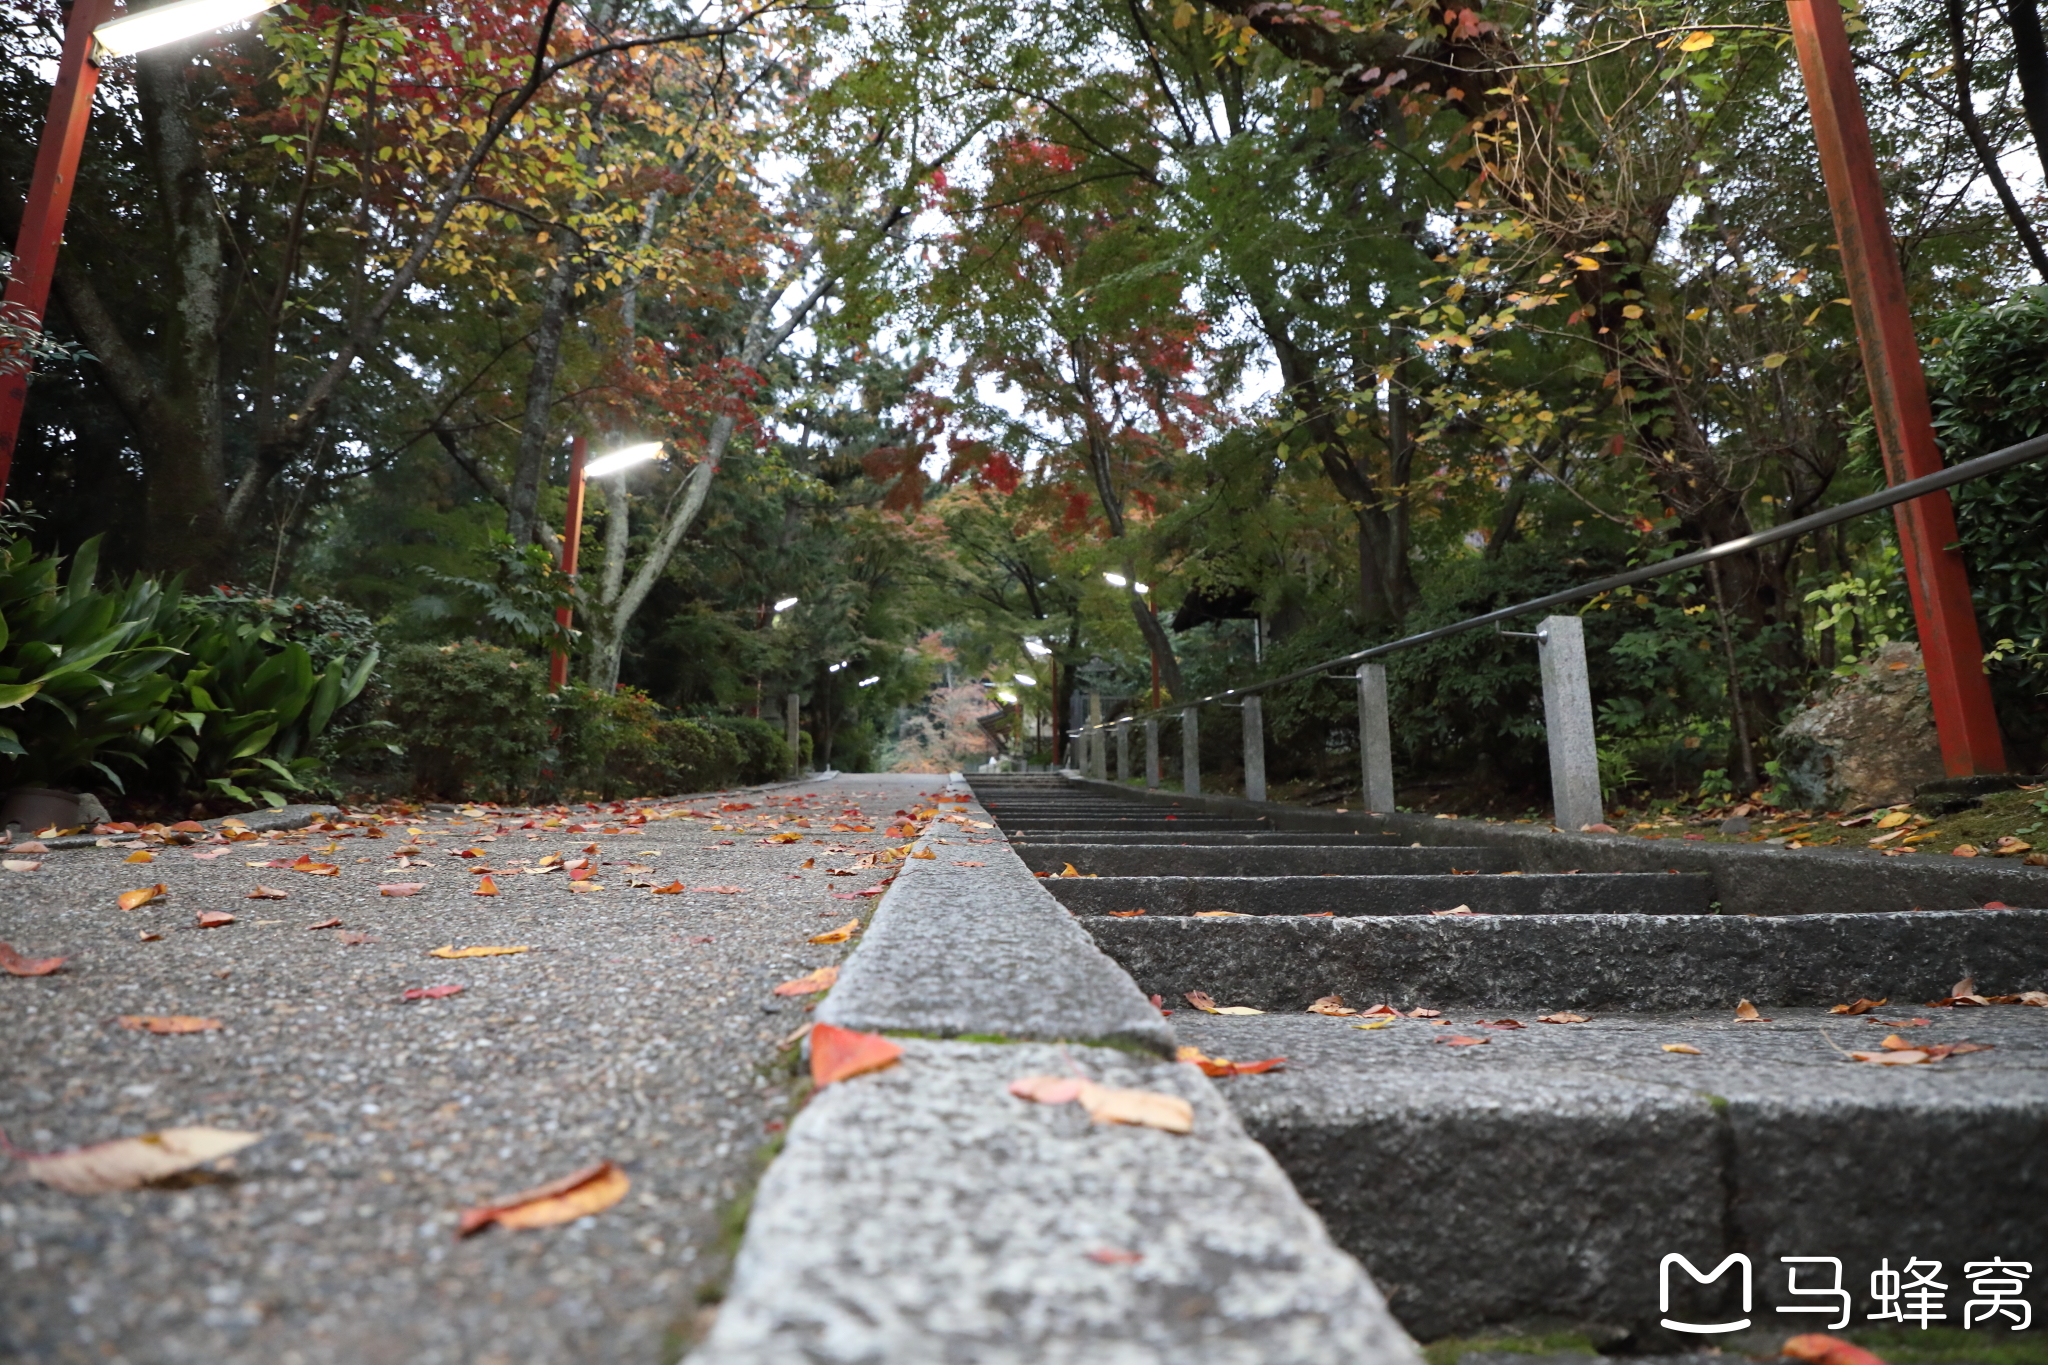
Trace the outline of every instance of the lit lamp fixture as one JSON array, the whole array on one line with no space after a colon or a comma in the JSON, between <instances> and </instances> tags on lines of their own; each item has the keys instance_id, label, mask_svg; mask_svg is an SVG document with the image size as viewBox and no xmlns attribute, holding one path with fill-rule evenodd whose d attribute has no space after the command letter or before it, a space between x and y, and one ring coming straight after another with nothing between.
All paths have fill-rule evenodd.
<instances>
[{"instance_id":1,"label":"lit lamp fixture","mask_svg":"<svg viewBox=\"0 0 2048 1365\"><path fill-rule=\"evenodd\" d=\"M1138 582L1133 585L1135 593L1142 595L1148 595L1150 591L1149 585L1142 582Z\"/></svg>"},{"instance_id":2,"label":"lit lamp fixture","mask_svg":"<svg viewBox=\"0 0 2048 1365\"><path fill-rule=\"evenodd\" d=\"M221 28L266 11L281 0L178 0L116 18L97 26L93 33L100 54L118 58Z\"/></svg>"},{"instance_id":3,"label":"lit lamp fixture","mask_svg":"<svg viewBox=\"0 0 2048 1365\"><path fill-rule=\"evenodd\" d=\"M1124 575L1105 571L1102 576L1111 586L1122 588L1129 586L1129 581Z\"/></svg>"},{"instance_id":4,"label":"lit lamp fixture","mask_svg":"<svg viewBox=\"0 0 2048 1365\"><path fill-rule=\"evenodd\" d=\"M1035 658L1050 658L1052 652L1039 637L1024 637L1023 644L1028 654Z\"/></svg>"},{"instance_id":5,"label":"lit lamp fixture","mask_svg":"<svg viewBox=\"0 0 2048 1365\"><path fill-rule=\"evenodd\" d=\"M1019 672L1014 675L1014 681L1016 685L1024 687L1036 687L1037 679L1033 676Z\"/></svg>"},{"instance_id":6,"label":"lit lamp fixture","mask_svg":"<svg viewBox=\"0 0 2048 1365\"><path fill-rule=\"evenodd\" d=\"M859 681L856 685L861 688L866 688L875 684L880 681L879 675L872 675Z\"/></svg>"},{"instance_id":7,"label":"lit lamp fixture","mask_svg":"<svg viewBox=\"0 0 2048 1365\"><path fill-rule=\"evenodd\" d=\"M778 614L788 611L799 603L800 597L792 596L776 601L773 606L774 612Z\"/></svg>"},{"instance_id":8,"label":"lit lamp fixture","mask_svg":"<svg viewBox=\"0 0 2048 1365\"><path fill-rule=\"evenodd\" d=\"M13 271L5 280L4 305L13 322L41 326L98 78L100 57L126 55L209 32L264 12L278 0L182 0L115 18L115 0L77 0L69 6L62 49L16 241ZM4 498L28 391L29 369L25 364L0 375L0 498Z\"/></svg>"},{"instance_id":9,"label":"lit lamp fixture","mask_svg":"<svg viewBox=\"0 0 2048 1365\"><path fill-rule=\"evenodd\" d=\"M1008 690L999 690L996 694L998 700L1006 705L1015 705L1018 700L1017 694Z\"/></svg>"},{"instance_id":10,"label":"lit lamp fixture","mask_svg":"<svg viewBox=\"0 0 2048 1365\"><path fill-rule=\"evenodd\" d=\"M605 477L663 457L664 442L647 442L619 448L588 461L586 438L578 436L572 440L561 566L563 572L573 578L577 570L586 481L592 477ZM550 690L559 691L567 682L567 655L558 649L551 655ZM572 608L562 607L557 610L557 622L565 632L573 620ZM225 4L228 0L179 0L183 4Z\"/></svg>"},{"instance_id":11,"label":"lit lamp fixture","mask_svg":"<svg viewBox=\"0 0 2048 1365\"><path fill-rule=\"evenodd\" d=\"M827 667L828 673L836 673L843 670L849 666L850 661L841 661Z\"/></svg>"}]
</instances>

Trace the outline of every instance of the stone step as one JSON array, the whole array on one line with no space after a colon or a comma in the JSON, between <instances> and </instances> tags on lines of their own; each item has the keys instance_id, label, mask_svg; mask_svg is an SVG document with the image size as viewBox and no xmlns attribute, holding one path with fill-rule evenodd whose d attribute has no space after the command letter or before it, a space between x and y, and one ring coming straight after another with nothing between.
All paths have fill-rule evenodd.
<instances>
[{"instance_id":1,"label":"stone step","mask_svg":"<svg viewBox=\"0 0 2048 1365\"><path fill-rule=\"evenodd\" d=\"M1092 845L1149 846L1163 849L1181 847L1284 847L1297 846L1408 847L1408 843L1391 834L1357 833L1328 834L1279 831L1208 831L1192 827L1184 830L1172 825L1160 831L1045 830L1005 831L1019 849L1037 847L1048 843L1085 841Z\"/></svg>"},{"instance_id":2,"label":"stone step","mask_svg":"<svg viewBox=\"0 0 2048 1365\"><path fill-rule=\"evenodd\" d=\"M1338 917L1413 916L1467 907L1475 916L1590 915L1702 916L1712 910L1710 877L1686 874L1534 874L1460 875L1387 872L1379 875L1147 876L1048 877L1046 884L1052 894L1077 915L1093 916L1144 908L1152 915L1182 916L1221 911L1250 916L1297 916L1327 913ZM1430 849L1357 850L1375 855L1415 855L1420 863L1439 851ZM1454 850L1453 864L1480 852ZM1076 863L1077 873L1096 870Z\"/></svg>"},{"instance_id":3,"label":"stone step","mask_svg":"<svg viewBox=\"0 0 2048 1365\"><path fill-rule=\"evenodd\" d=\"M1960 1326L1966 1261L2048 1261L2048 1009L1928 1009L1906 1001L1923 993L1901 978L1891 992L1901 1005L1853 1019L1812 1008L1769 1008L1767 1022L1734 1023L1728 1011L1595 1014L1587 1024L1536 1024L1556 996L1498 997L1485 1015L1519 1019L1524 1029L1480 1027L1468 1013L1436 1026L1405 1019L1367 1031L1356 1020L1298 1014L1227 1018L1179 1009L1170 1019L1183 1044L1242 1062L1284 1055L1285 1069L1218 1082L1249 1132L1273 1154L1337 1241L1364 1261L1406 1328L1422 1340L1535 1321L1590 1324L1639 1351L1673 1343L1660 1318L1712 1325L1741 1319L1776 1337L1829 1328L1833 1314L1779 1312L1824 1301L1790 1299L1783 1256L1837 1257L1862 1321L1872 1271L1917 1257L1943 1262L1949 1326ZM1990 1042L1994 1049L1920 1066L1882 1067L1847 1060L1914 1016L1931 1023L1897 1030L1917 1043ZM1731 1269L1710 1299L1677 1267L1669 1314L1658 1306L1661 1258L1675 1252L1708 1274L1734 1251L1750 1257L1757 1301L1745 1314ZM1826 1266L1802 1267L1800 1285L1830 1284ZM2034 956L2027 982L2048 988L2043 957ZM1487 1038L1485 1045L1446 1046L1453 1035ZM1671 1042L1698 1048L1699 1056L1665 1052ZM1690 1348L1722 1340L1694 1334Z\"/></svg>"},{"instance_id":4,"label":"stone step","mask_svg":"<svg viewBox=\"0 0 2048 1365\"><path fill-rule=\"evenodd\" d=\"M1183 830L1217 833L1229 832L1248 833L1270 829L1270 825L1261 820L1241 820L1208 816L1166 817L1142 815L1125 818L1044 816L1004 817L991 812L1004 833L1051 832L1073 833L1080 831L1164 833Z\"/></svg>"},{"instance_id":5,"label":"stone step","mask_svg":"<svg viewBox=\"0 0 2048 1365\"><path fill-rule=\"evenodd\" d=\"M1944 998L1957 980L1972 975L1983 994L2013 994L2034 988L2048 961L2048 910L1977 911L1769 916L1625 915L1408 916L1311 919L1289 916L1201 919L1155 914L1130 919L1087 914L1080 921L1099 945L1131 974L1141 991L1178 1002L1188 990L1204 991L1221 1004L1288 1013L1334 992L1353 1004L1387 1001L1436 1008L1644 1011L1731 1008L1744 997L1767 1007L1844 1004L1862 997L1922 1001ZM1048 880L1042 884L1062 896L1110 881Z\"/></svg>"},{"instance_id":6,"label":"stone step","mask_svg":"<svg viewBox=\"0 0 2048 1365\"><path fill-rule=\"evenodd\" d=\"M1502 871L1509 865L1504 855L1494 849L1441 847L1418 848L1365 845L1328 845L1189 847L1165 852L1157 847L1075 842L1045 842L1019 846L1019 854L1034 872L1058 873L1069 862L1081 873L1105 877L1143 877L1166 866L1181 876L1242 878L1339 875L1372 876L1403 874Z\"/></svg>"}]
</instances>

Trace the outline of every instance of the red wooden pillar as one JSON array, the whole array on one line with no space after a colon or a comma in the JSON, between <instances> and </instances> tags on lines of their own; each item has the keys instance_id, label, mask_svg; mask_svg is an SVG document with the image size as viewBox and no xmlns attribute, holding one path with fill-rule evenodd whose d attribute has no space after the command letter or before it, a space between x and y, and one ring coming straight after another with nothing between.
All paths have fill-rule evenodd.
<instances>
[{"instance_id":1,"label":"red wooden pillar","mask_svg":"<svg viewBox=\"0 0 2048 1365\"><path fill-rule=\"evenodd\" d=\"M58 72L38 151L15 251L16 262L4 294L10 322L41 326L99 73L93 58L93 30L114 15L114 0L76 0L70 8ZM25 368L0 377L0 499L5 496L27 394L29 374Z\"/></svg>"},{"instance_id":2,"label":"red wooden pillar","mask_svg":"<svg viewBox=\"0 0 2048 1365\"><path fill-rule=\"evenodd\" d=\"M1903 279L1888 221L1838 0L1788 0L1787 8L1814 124L1816 141L1836 229L1888 481L1892 484L1936 472L1944 467L1933 434L1930 409ZM1964 561L1953 547L1957 535L1952 504L1945 491L1901 503L1894 508L1906 574L1918 626L1944 766L1950 777L2003 772L2006 761L1992 704Z\"/></svg>"},{"instance_id":3,"label":"red wooden pillar","mask_svg":"<svg viewBox=\"0 0 2048 1365\"><path fill-rule=\"evenodd\" d=\"M561 565L563 572L573 577L577 572L586 478L587 440L579 434L572 439L572 444ZM550 688L558 692L567 682L567 654L557 649L551 657ZM573 609L564 607L557 610L557 623L566 631L573 619Z\"/></svg>"}]
</instances>

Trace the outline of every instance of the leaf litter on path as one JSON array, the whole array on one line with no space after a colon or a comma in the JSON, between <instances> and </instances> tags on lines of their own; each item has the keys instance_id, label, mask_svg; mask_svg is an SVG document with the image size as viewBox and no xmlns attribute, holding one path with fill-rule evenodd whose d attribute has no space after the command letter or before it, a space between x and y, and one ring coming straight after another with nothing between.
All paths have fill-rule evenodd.
<instances>
[{"instance_id":1,"label":"leaf litter on path","mask_svg":"<svg viewBox=\"0 0 2048 1365\"><path fill-rule=\"evenodd\" d=\"M430 951L429 956L446 959L487 957L494 956L523 954L530 951L530 946L525 945L505 946L481 945L470 946L458 949L451 944Z\"/></svg>"},{"instance_id":2,"label":"leaf litter on path","mask_svg":"<svg viewBox=\"0 0 2048 1365\"><path fill-rule=\"evenodd\" d=\"M1207 993L1200 991L1184 992L1184 999L1192 1006L1202 1012L1221 1015L1262 1015L1265 1011L1243 1006L1219 1006Z\"/></svg>"},{"instance_id":3,"label":"leaf litter on path","mask_svg":"<svg viewBox=\"0 0 2048 1365\"><path fill-rule=\"evenodd\" d=\"M859 1075L892 1067L904 1052L902 1045L879 1034L862 1032L820 1023L815 1025L810 1034L810 1069L813 1083L820 1088Z\"/></svg>"},{"instance_id":4,"label":"leaf litter on path","mask_svg":"<svg viewBox=\"0 0 2048 1365\"><path fill-rule=\"evenodd\" d=\"M134 911L167 895L169 890L166 884L159 883L149 887L135 889L120 893L117 898L117 903L123 911Z\"/></svg>"},{"instance_id":5,"label":"leaf litter on path","mask_svg":"<svg viewBox=\"0 0 2048 1365\"><path fill-rule=\"evenodd\" d=\"M1107 1087L1084 1078L1040 1075L1017 1078L1007 1085L1010 1095L1050 1106L1078 1101L1094 1122L1149 1127L1182 1136L1193 1131L1193 1107L1186 1099L1160 1092Z\"/></svg>"},{"instance_id":6,"label":"leaf litter on path","mask_svg":"<svg viewBox=\"0 0 2048 1365\"><path fill-rule=\"evenodd\" d=\"M601 1211L618 1203L630 1189L630 1178L614 1163L606 1159L564 1177L493 1203L462 1210L456 1237L468 1237L493 1223L509 1229L532 1229L562 1224Z\"/></svg>"},{"instance_id":7,"label":"leaf litter on path","mask_svg":"<svg viewBox=\"0 0 2048 1365\"><path fill-rule=\"evenodd\" d=\"M30 1178L73 1194L94 1194L128 1190L236 1152L266 1136L258 1133L198 1126L163 1129L132 1138L123 1138L49 1154L27 1154L7 1148L22 1161Z\"/></svg>"},{"instance_id":8,"label":"leaf litter on path","mask_svg":"<svg viewBox=\"0 0 2048 1365\"><path fill-rule=\"evenodd\" d=\"M0 969L11 975L24 977L43 976L56 972L67 959L63 956L39 959L26 958L9 944L0 941Z\"/></svg>"},{"instance_id":9,"label":"leaf litter on path","mask_svg":"<svg viewBox=\"0 0 2048 1365\"><path fill-rule=\"evenodd\" d=\"M808 942L815 944L834 944L848 941L860 928L860 920L852 919L832 930L810 937Z\"/></svg>"},{"instance_id":10,"label":"leaf litter on path","mask_svg":"<svg viewBox=\"0 0 2048 1365\"><path fill-rule=\"evenodd\" d=\"M798 996L818 993L828 989L836 983L839 970L838 966L824 966L804 976L784 981L773 988L773 994L780 996Z\"/></svg>"},{"instance_id":11,"label":"leaf litter on path","mask_svg":"<svg viewBox=\"0 0 2048 1365\"><path fill-rule=\"evenodd\" d=\"M220 1020L206 1017L179 1015L122 1015L116 1020L122 1028L158 1034L182 1034L220 1030L223 1026Z\"/></svg>"}]
</instances>

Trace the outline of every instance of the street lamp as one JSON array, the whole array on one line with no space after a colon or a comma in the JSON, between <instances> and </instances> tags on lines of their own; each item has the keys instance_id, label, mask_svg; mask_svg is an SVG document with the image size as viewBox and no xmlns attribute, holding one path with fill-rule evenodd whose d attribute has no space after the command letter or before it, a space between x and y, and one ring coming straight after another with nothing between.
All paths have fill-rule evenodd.
<instances>
[{"instance_id":1,"label":"street lamp","mask_svg":"<svg viewBox=\"0 0 2048 1365\"><path fill-rule=\"evenodd\" d=\"M773 611L778 615L789 610L799 603L800 597L792 596L776 601L773 606Z\"/></svg>"},{"instance_id":2,"label":"street lamp","mask_svg":"<svg viewBox=\"0 0 2048 1365\"><path fill-rule=\"evenodd\" d=\"M1 306L14 324L41 327L97 81L100 56L121 56L212 31L270 9L279 0L181 0L114 19L114 0L74 0L67 22L65 38L16 243L15 262ZM25 363L0 375L0 499L5 496L28 390L29 366Z\"/></svg>"},{"instance_id":3,"label":"street lamp","mask_svg":"<svg viewBox=\"0 0 2048 1365\"><path fill-rule=\"evenodd\" d=\"M1129 580L1123 575L1117 573L1105 571L1102 576L1112 587L1123 588L1129 586Z\"/></svg>"},{"instance_id":4,"label":"street lamp","mask_svg":"<svg viewBox=\"0 0 2048 1365\"><path fill-rule=\"evenodd\" d=\"M572 441L561 565L563 573L573 578L577 572L586 482L590 477L603 477L663 457L664 442L654 441L623 447L587 461L587 440L578 434ZM551 655L550 690L559 691L567 682L567 654L558 648ZM557 609L556 620L565 633L573 620L573 608L563 607ZM181 0L186 4L223 3L227 0Z\"/></svg>"}]
</instances>

